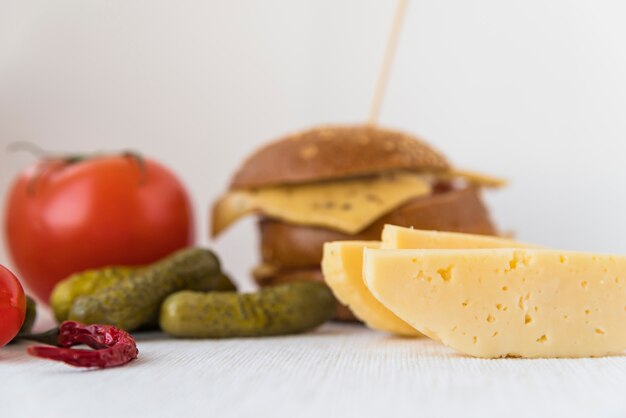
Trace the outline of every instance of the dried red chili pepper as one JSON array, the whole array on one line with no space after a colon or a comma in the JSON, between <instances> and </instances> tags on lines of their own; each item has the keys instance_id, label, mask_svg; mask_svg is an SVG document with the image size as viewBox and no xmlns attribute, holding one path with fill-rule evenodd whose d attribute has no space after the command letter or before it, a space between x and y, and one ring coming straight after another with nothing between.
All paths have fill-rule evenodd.
<instances>
[{"instance_id":1,"label":"dried red chili pepper","mask_svg":"<svg viewBox=\"0 0 626 418\"><path fill-rule=\"evenodd\" d=\"M138 352L135 341L131 335L124 331L109 325L86 325L73 321L65 321L56 329L37 336L28 336L23 338L49 343L58 347L40 346L34 346L27 349L29 354L38 357L64 362L70 365L80 367L88 367L105 368L121 366L137 358ZM72 349L68 347L84 344L95 350Z\"/></svg>"}]
</instances>

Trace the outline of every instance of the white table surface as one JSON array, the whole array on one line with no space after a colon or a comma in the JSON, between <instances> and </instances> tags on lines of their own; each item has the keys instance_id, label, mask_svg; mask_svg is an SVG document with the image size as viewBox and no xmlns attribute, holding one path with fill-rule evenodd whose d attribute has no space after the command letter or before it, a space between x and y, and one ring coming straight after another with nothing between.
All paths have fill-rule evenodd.
<instances>
[{"instance_id":1,"label":"white table surface","mask_svg":"<svg viewBox=\"0 0 626 418\"><path fill-rule=\"evenodd\" d=\"M104 370L80 370L59 363L31 358L25 354L26 343L0 348L0 417L94 418L103 417L325 417L492 417L506 418L519 416L548 417L626 417L626 355L594 359L541 360L506 359L494 360L476 359L459 355L431 340L394 338L353 325L328 324L313 333L297 336L254 339L208 340L171 340L159 333L137 335L140 358L126 367Z\"/></svg>"}]
</instances>

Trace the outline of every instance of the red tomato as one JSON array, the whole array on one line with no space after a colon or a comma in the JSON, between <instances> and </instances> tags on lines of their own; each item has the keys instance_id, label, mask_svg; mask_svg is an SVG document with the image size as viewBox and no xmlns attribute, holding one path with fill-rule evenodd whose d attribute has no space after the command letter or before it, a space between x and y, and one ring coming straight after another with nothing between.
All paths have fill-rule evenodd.
<instances>
[{"instance_id":1,"label":"red tomato","mask_svg":"<svg viewBox=\"0 0 626 418\"><path fill-rule=\"evenodd\" d=\"M26 301L23 289L16 277L7 269L0 264L0 347L4 346L16 336L20 329L24 321L26 312Z\"/></svg>"},{"instance_id":2,"label":"red tomato","mask_svg":"<svg viewBox=\"0 0 626 418\"><path fill-rule=\"evenodd\" d=\"M143 164L132 156L104 156L76 161L68 160L43 161L23 172L16 180L9 193L5 224L8 248L20 275L28 289L46 303L55 284L75 272L110 265L138 265L150 263L193 243L193 221L189 198L183 186L171 172L156 162L145 160Z\"/></svg>"}]
</instances>

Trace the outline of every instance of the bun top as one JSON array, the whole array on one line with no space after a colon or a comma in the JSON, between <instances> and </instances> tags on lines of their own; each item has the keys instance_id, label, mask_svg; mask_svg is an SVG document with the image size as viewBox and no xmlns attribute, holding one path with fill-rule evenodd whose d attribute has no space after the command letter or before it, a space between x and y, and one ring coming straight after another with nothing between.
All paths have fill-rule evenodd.
<instances>
[{"instance_id":1,"label":"bun top","mask_svg":"<svg viewBox=\"0 0 626 418\"><path fill-rule=\"evenodd\" d=\"M396 170L419 171L450 171L450 166L444 156L416 137L405 133L366 125L357 126L323 126L287 136L261 148L247 159L235 174L231 183L231 189L263 187L287 184L293 184L362 176Z\"/></svg>"}]
</instances>

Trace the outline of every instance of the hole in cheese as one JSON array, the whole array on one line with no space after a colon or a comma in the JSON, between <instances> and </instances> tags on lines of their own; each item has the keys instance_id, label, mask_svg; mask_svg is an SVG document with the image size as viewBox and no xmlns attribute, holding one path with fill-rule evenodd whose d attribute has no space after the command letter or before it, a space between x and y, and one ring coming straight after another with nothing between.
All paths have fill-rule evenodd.
<instances>
[{"instance_id":1,"label":"hole in cheese","mask_svg":"<svg viewBox=\"0 0 626 418\"><path fill-rule=\"evenodd\" d=\"M446 282L450 281L452 276L452 270L453 266L451 265L444 269L442 268L437 270L437 272L443 281Z\"/></svg>"},{"instance_id":2,"label":"hole in cheese","mask_svg":"<svg viewBox=\"0 0 626 418\"><path fill-rule=\"evenodd\" d=\"M531 255L518 251L516 251L513 256L509 261L509 268L505 269L505 273L514 271L518 268L520 263L524 266L529 266L531 262Z\"/></svg>"}]
</instances>

